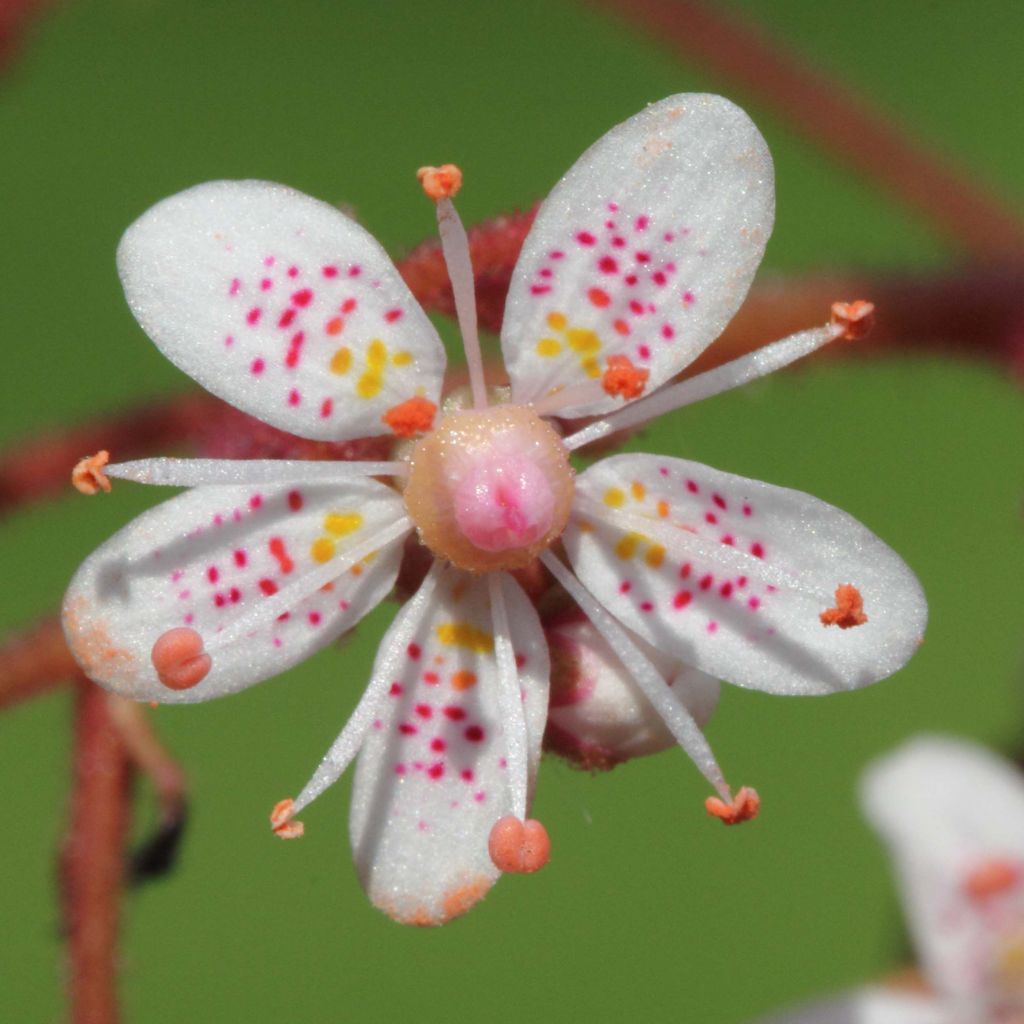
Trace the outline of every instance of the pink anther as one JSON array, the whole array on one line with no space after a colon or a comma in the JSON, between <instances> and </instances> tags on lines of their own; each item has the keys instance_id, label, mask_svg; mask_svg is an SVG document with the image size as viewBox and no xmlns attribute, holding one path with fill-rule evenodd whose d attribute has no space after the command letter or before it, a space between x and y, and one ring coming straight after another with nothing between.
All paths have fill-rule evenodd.
<instances>
[{"instance_id":1,"label":"pink anther","mask_svg":"<svg viewBox=\"0 0 1024 1024\"><path fill-rule=\"evenodd\" d=\"M72 470L71 479L73 486L81 493L91 496L96 494L100 490L111 492L111 482L102 469L109 463L109 451L103 450L94 455L81 459Z\"/></svg>"},{"instance_id":2,"label":"pink anther","mask_svg":"<svg viewBox=\"0 0 1024 1024\"><path fill-rule=\"evenodd\" d=\"M301 837L304 833L304 824L293 819L294 809L294 800L287 798L276 803L270 815L270 820L274 833L283 839L292 839Z\"/></svg>"},{"instance_id":3,"label":"pink anther","mask_svg":"<svg viewBox=\"0 0 1024 1024\"><path fill-rule=\"evenodd\" d=\"M521 820L510 814L498 820L491 830L488 842L488 850L492 861L499 870L508 873L530 873L540 870L548 863L550 856L550 839L543 824L534 819Z\"/></svg>"},{"instance_id":4,"label":"pink anther","mask_svg":"<svg viewBox=\"0 0 1024 1024\"><path fill-rule=\"evenodd\" d=\"M555 500L550 483L541 469L530 458L510 453L484 453L467 471L454 489L453 500L456 521L461 532L476 547L483 551L494 552L526 547L543 537L553 524Z\"/></svg>"},{"instance_id":5,"label":"pink anther","mask_svg":"<svg viewBox=\"0 0 1024 1024\"><path fill-rule=\"evenodd\" d=\"M719 819L726 825L734 825L757 818L760 808L760 799L755 789L748 787L741 787L729 803L717 797L706 798L705 805L708 814Z\"/></svg>"},{"instance_id":6,"label":"pink anther","mask_svg":"<svg viewBox=\"0 0 1024 1024\"><path fill-rule=\"evenodd\" d=\"M458 193L462 184L462 172L455 164L445 164L438 167L426 166L420 168L417 172L417 177L425 194L436 202L444 198L452 198Z\"/></svg>"},{"instance_id":7,"label":"pink anther","mask_svg":"<svg viewBox=\"0 0 1024 1024\"><path fill-rule=\"evenodd\" d=\"M849 341L861 339L869 333L873 326L875 308L873 303L863 300L857 300L849 303L841 302L833 303L831 307L831 317L832 323L844 328L843 339Z\"/></svg>"},{"instance_id":8,"label":"pink anther","mask_svg":"<svg viewBox=\"0 0 1024 1024\"><path fill-rule=\"evenodd\" d=\"M195 630L188 627L180 627L165 631L152 646L151 658L159 679L164 686L174 690L184 690L192 688L204 679L212 666L211 657L204 652L202 636Z\"/></svg>"}]
</instances>

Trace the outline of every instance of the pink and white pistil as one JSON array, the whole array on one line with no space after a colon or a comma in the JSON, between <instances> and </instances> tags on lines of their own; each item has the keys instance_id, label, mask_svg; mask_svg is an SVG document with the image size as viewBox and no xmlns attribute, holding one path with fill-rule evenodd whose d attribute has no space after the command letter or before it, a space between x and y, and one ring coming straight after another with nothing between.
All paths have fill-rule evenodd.
<instances>
[{"instance_id":1,"label":"pink and white pistil","mask_svg":"<svg viewBox=\"0 0 1024 1024\"><path fill-rule=\"evenodd\" d=\"M284 837L302 832L294 816L336 780L358 753L350 826L357 868L372 901L399 921L435 925L465 912L504 870L533 871L548 860L547 833L527 817L548 706L549 658L537 613L509 571L538 559L573 598L717 793L708 808L728 822L749 818L758 806L752 790L732 794L693 715L628 632L677 660L738 685L782 694L819 694L861 687L895 672L918 647L926 605L914 575L890 549L849 516L810 497L663 455L614 456L575 476L569 453L594 439L763 375L856 330L869 306L841 307L834 323L802 332L682 384L668 383L720 333L748 291L773 223L773 171L765 142L744 112L718 96L681 94L652 105L599 140L562 179L538 214L514 271L501 338L511 397L495 405L485 385L466 235L451 202L460 175L451 167L423 171L422 186L434 198L470 371L471 405L437 416L445 361L443 344L381 248L361 227L334 208L279 185L251 181L202 184L157 204L126 231L117 259L129 304L143 328L171 360L218 396L277 427L305 437L338 440L383 433L417 439L409 457L388 463L150 459L105 467L108 477L193 488L137 518L85 561L69 588L63 615L71 649L92 679L129 698L170 703L209 700L274 676L350 629L392 590L406 537L414 531L437 558L418 593L401 609L383 639L368 688L350 720L298 798L276 806L272 824ZM830 609L841 585L865 607ZM94 491L105 471L92 462L78 473ZM557 420L598 417L566 438Z\"/></svg>"}]
</instances>

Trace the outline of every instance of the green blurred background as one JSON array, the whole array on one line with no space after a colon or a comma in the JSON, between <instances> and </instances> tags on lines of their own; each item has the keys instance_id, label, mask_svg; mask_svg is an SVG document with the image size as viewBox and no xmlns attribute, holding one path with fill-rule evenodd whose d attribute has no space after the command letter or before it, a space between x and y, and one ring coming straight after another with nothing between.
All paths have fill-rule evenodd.
<instances>
[{"instance_id":1,"label":"green blurred background","mask_svg":"<svg viewBox=\"0 0 1024 1024\"><path fill-rule=\"evenodd\" d=\"M396 926L367 905L351 867L346 834L347 782L306 812L307 838L284 845L267 830L267 810L306 778L354 706L391 607L371 615L344 659L331 649L284 677L227 701L154 713L160 733L189 770L193 812L179 870L128 899L121 961L126 1021L143 1022L636 1020L736 1024L785 1002L857 983L899 964L903 941L885 859L857 812L853 786L863 762L919 729L955 731L1012 751L1024 748L1021 515L1024 417L1018 386L988 364L905 356L803 367L673 415L637 442L641 449L677 454L816 494L858 516L901 553L922 578L933 612L926 645L905 671L868 691L824 699L784 700L727 688L708 733L731 780L760 788L765 812L756 824L728 831L704 817L705 784L679 751L592 777L547 759L535 811L551 830L555 856L540 876L505 879L469 917L428 933ZM422 163L456 160L468 176L459 204L467 223L532 203L599 134L656 98L688 89L726 92L750 111L776 156L779 214L765 269L797 272L846 267L913 269L952 263L957 252L740 93L603 13L567 0L476 3L212 0L66 0L41 16L0 81L0 322L4 359L0 438L6 443L189 386L144 337L124 305L112 259L121 230L156 199L211 177L266 177L348 205L395 255L433 232L433 217L411 174ZM1021 208L1024 4L949 0L750 0L741 9L974 171ZM70 697L59 692L0 717L5 836L0 847L0 1021L52 1021L62 1018L63 972L52 864L68 796ZM68 499L23 510L4 521L0 624L19 627L55 605L80 558L158 495L126 485L104 500Z\"/></svg>"}]
</instances>

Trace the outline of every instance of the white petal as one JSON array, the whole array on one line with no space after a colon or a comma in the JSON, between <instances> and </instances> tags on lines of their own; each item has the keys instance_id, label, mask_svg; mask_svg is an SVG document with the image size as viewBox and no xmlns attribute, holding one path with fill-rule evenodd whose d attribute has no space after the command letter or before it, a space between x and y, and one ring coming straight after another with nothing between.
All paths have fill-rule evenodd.
<instances>
[{"instance_id":1,"label":"white petal","mask_svg":"<svg viewBox=\"0 0 1024 1024\"><path fill-rule=\"evenodd\" d=\"M724 98L709 95L685 94L663 99L610 131L584 154L546 199L524 244L509 291L502 334L502 346L516 402L536 401L555 390L599 378L609 355L624 355L649 372L648 392L675 375L716 338L743 301L774 223L774 193L772 161L763 138L744 112ZM621 404L621 399L601 396L571 409L573 415L605 411Z\"/></svg>"},{"instance_id":2,"label":"white petal","mask_svg":"<svg viewBox=\"0 0 1024 1024\"><path fill-rule=\"evenodd\" d=\"M64 628L73 653L91 679L131 699L175 703L200 701L233 692L285 670L351 628L390 591L397 574L402 544L392 543L374 557L346 569L345 556L404 518L401 497L375 480L353 480L344 484L200 487L156 506L119 531L84 562L72 581L64 602ZM208 676L190 690L172 690L160 683L150 658L154 643L165 631L184 626L197 630L213 660ZM218 635L232 636L264 603L285 601L284 606L266 622L221 645ZM315 573L325 578L310 592L306 583ZM337 578L330 582L332 566L337 566Z\"/></svg>"},{"instance_id":3,"label":"white petal","mask_svg":"<svg viewBox=\"0 0 1024 1024\"><path fill-rule=\"evenodd\" d=\"M362 882L375 906L403 923L438 925L464 912L485 895L498 876L487 850L489 832L497 820L513 811L506 761L506 737L500 713L498 669L486 579L448 568L415 631L402 669L396 674L390 695L359 756L353 793L350 827L355 859ZM514 580L501 574L526 717L530 776L535 777L547 708L549 664L545 641L534 608ZM381 651L389 649L386 636Z\"/></svg>"},{"instance_id":4,"label":"white petal","mask_svg":"<svg viewBox=\"0 0 1024 1024\"><path fill-rule=\"evenodd\" d=\"M871 986L831 1000L810 1004L779 1014L759 1019L755 1024L967 1024L966 1020L955 1015L934 998L913 993Z\"/></svg>"},{"instance_id":5,"label":"white petal","mask_svg":"<svg viewBox=\"0 0 1024 1024\"><path fill-rule=\"evenodd\" d=\"M1014 959L1019 964L1024 938L1024 778L1014 766L981 747L951 738L924 737L913 740L868 768L861 787L865 813L886 842L893 859L908 920L923 965L934 986L948 993L962 995L994 994L1001 980L1011 980Z\"/></svg>"},{"instance_id":6,"label":"white petal","mask_svg":"<svg viewBox=\"0 0 1024 1024\"><path fill-rule=\"evenodd\" d=\"M545 746L587 767L596 768L609 767L624 760L655 753L676 745L675 738L595 626L580 612L574 611L547 625L545 631L552 657L552 684ZM661 654L636 636L632 637L662 675L677 692L699 726L704 726L717 706L720 687L716 679Z\"/></svg>"},{"instance_id":7,"label":"white petal","mask_svg":"<svg viewBox=\"0 0 1024 1024\"><path fill-rule=\"evenodd\" d=\"M604 459L577 478L578 507L563 538L579 579L625 624L657 648L724 681L779 694L819 694L861 687L892 674L908 660L922 640L927 608L917 580L898 556L862 525L839 510L805 494L746 479L682 460L656 455L630 454ZM868 622L850 629L823 626L818 616L829 607L836 587L853 583L862 593ZM627 530L604 521L620 511L633 520Z\"/></svg>"},{"instance_id":8,"label":"white petal","mask_svg":"<svg viewBox=\"0 0 1024 1024\"><path fill-rule=\"evenodd\" d=\"M304 437L337 440L390 432L382 418L388 410L420 394L437 404L445 362L444 350L434 329L381 247L363 228L331 206L283 186L259 181L219 181L203 184L163 200L140 217L124 235L118 253L118 265L128 301L140 324L169 359L216 395L275 426Z\"/></svg>"}]
</instances>

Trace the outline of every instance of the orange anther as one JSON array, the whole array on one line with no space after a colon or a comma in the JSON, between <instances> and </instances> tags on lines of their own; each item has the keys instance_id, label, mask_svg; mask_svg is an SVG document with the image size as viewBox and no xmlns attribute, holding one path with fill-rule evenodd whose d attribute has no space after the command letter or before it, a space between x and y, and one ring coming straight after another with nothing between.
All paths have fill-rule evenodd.
<instances>
[{"instance_id":1,"label":"orange anther","mask_svg":"<svg viewBox=\"0 0 1024 1024\"><path fill-rule=\"evenodd\" d=\"M458 193L462 184L462 172L455 164L445 164L438 167L426 166L420 168L417 172L417 177L425 194L436 202L444 198L452 198Z\"/></svg>"},{"instance_id":2,"label":"orange anther","mask_svg":"<svg viewBox=\"0 0 1024 1024\"><path fill-rule=\"evenodd\" d=\"M842 629L846 629L861 625L867 622L868 618L864 613L862 596L856 586L849 584L843 584L836 589L835 594L836 607L828 609L820 614L820 620L824 626L836 625Z\"/></svg>"},{"instance_id":3,"label":"orange anther","mask_svg":"<svg viewBox=\"0 0 1024 1024\"><path fill-rule=\"evenodd\" d=\"M492 861L499 870L509 873L531 873L541 869L548 863L550 856L550 839L544 826L535 819L522 820L510 815L500 819L492 828L488 842L488 850Z\"/></svg>"},{"instance_id":4,"label":"orange anther","mask_svg":"<svg viewBox=\"0 0 1024 1024\"><path fill-rule=\"evenodd\" d=\"M102 469L109 463L109 451L103 450L94 455L81 459L72 470L71 481L74 487L81 493L88 495L94 495L100 490L111 492L111 482Z\"/></svg>"},{"instance_id":5,"label":"orange anther","mask_svg":"<svg viewBox=\"0 0 1024 1024\"><path fill-rule=\"evenodd\" d=\"M407 438L427 431L432 427L437 408L436 404L425 398L417 396L390 408L383 414L382 420L398 438Z\"/></svg>"},{"instance_id":6,"label":"orange anther","mask_svg":"<svg viewBox=\"0 0 1024 1024\"><path fill-rule=\"evenodd\" d=\"M1024 865L1014 861L996 858L983 863L969 872L963 882L963 892L974 902L984 902L993 897L1016 887L1022 878Z\"/></svg>"},{"instance_id":7,"label":"orange anther","mask_svg":"<svg viewBox=\"0 0 1024 1024\"><path fill-rule=\"evenodd\" d=\"M288 798L278 802L274 807L270 815L270 820L274 833L283 839L300 838L304 833L304 824L292 819L294 804L292 799Z\"/></svg>"},{"instance_id":8,"label":"orange anther","mask_svg":"<svg viewBox=\"0 0 1024 1024\"><path fill-rule=\"evenodd\" d=\"M649 376L649 370L636 367L626 355L612 355L607 358L607 366L602 379L602 387L607 394L613 396L620 396L627 400L637 398L642 394Z\"/></svg>"},{"instance_id":9,"label":"orange anther","mask_svg":"<svg viewBox=\"0 0 1024 1024\"><path fill-rule=\"evenodd\" d=\"M183 690L195 687L208 673L212 664L211 657L204 652L202 638L196 630L188 627L179 627L167 631L161 635L153 645L151 659L161 683L170 689Z\"/></svg>"},{"instance_id":10,"label":"orange anther","mask_svg":"<svg viewBox=\"0 0 1024 1024\"><path fill-rule=\"evenodd\" d=\"M863 300L857 300L851 303L837 302L831 305L831 323L844 327L842 338L849 341L861 339L869 333L873 326L875 308L873 303Z\"/></svg>"},{"instance_id":11,"label":"orange anther","mask_svg":"<svg viewBox=\"0 0 1024 1024\"><path fill-rule=\"evenodd\" d=\"M709 815L719 818L725 825L734 825L757 818L760 808L760 801L757 791L752 788L743 786L729 803L717 797L710 797L706 799L705 806Z\"/></svg>"}]
</instances>

